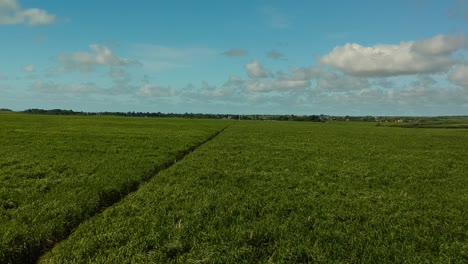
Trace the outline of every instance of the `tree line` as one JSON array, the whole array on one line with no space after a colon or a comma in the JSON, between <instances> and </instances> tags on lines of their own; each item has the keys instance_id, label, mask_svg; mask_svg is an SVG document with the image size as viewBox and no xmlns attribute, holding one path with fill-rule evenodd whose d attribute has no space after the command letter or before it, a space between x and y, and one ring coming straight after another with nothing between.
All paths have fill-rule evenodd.
<instances>
[{"instance_id":1,"label":"tree line","mask_svg":"<svg viewBox=\"0 0 468 264\"><path fill-rule=\"evenodd\" d=\"M111 112L107 111L103 112L88 112L58 109L44 110L46 109L27 109L21 113L35 114L58 115L80 115L95 116L99 115L114 116L137 117L155 117L182 118L205 119L230 119L234 120L238 119L245 120L265 120L288 121L297 121L320 122L328 121L328 116L322 115L248 115L226 114L187 113L173 113L151 112L137 112L133 111L129 112Z\"/></svg>"},{"instance_id":2,"label":"tree line","mask_svg":"<svg viewBox=\"0 0 468 264\"><path fill-rule=\"evenodd\" d=\"M423 120L429 120L441 118L450 118L448 117L416 117L381 116L347 116L317 115L270 115L248 114L217 114L195 113L173 113L151 112L137 112L133 111L129 112L113 112L109 111L101 112L88 112L58 109L47 110L33 108L21 112L23 113L34 114L57 115L78 115L95 116L99 115L110 116L139 117L180 118L203 119L220 119L243 120L260 120L283 121L317 122L340 121L365 122L417 122ZM8 109L0 109L0 111L12 111ZM466 118L466 116L458 116L462 117Z\"/></svg>"}]
</instances>

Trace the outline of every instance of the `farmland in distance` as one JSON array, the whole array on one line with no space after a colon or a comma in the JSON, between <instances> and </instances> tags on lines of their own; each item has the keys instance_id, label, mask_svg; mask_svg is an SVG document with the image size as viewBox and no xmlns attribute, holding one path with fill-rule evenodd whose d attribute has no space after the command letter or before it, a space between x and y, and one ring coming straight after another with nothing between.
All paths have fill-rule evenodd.
<instances>
[{"instance_id":1,"label":"farmland in distance","mask_svg":"<svg viewBox=\"0 0 468 264\"><path fill-rule=\"evenodd\" d=\"M304 263L310 262L357 263L466 263L468 259L468 132L462 129L415 129L388 127L378 127L373 123L307 123L250 121L236 123L174 165L158 174L138 190L79 226L74 233L43 256L40 263Z\"/></svg>"},{"instance_id":2,"label":"farmland in distance","mask_svg":"<svg viewBox=\"0 0 468 264\"><path fill-rule=\"evenodd\" d=\"M0 112L0 263L34 263L41 253L65 237L84 220L92 216L117 201L128 193L137 189L138 185L152 177L157 171L171 165L178 159L223 129L228 123L223 121L203 120L126 118L112 117L81 117L26 115Z\"/></svg>"}]
</instances>

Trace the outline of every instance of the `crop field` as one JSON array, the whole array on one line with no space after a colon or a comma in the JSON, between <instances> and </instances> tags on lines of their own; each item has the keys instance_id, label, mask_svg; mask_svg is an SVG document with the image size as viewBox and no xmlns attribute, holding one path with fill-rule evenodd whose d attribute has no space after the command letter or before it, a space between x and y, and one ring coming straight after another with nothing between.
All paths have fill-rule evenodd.
<instances>
[{"instance_id":1,"label":"crop field","mask_svg":"<svg viewBox=\"0 0 468 264\"><path fill-rule=\"evenodd\" d=\"M124 118L108 117L61 117L0 114L0 201L0 263L117 263L428 263L468 263L468 129L378 127L375 123L335 122L325 123Z\"/></svg>"},{"instance_id":2,"label":"crop field","mask_svg":"<svg viewBox=\"0 0 468 264\"><path fill-rule=\"evenodd\" d=\"M14 114L0 114L0 263L23 263L34 262L42 251L65 237L83 221L137 188L139 183L149 179L159 170L172 164L187 151L202 143L226 126L226 122L164 119L136 119L109 117L88 117L38 116Z\"/></svg>"}]
</instances>

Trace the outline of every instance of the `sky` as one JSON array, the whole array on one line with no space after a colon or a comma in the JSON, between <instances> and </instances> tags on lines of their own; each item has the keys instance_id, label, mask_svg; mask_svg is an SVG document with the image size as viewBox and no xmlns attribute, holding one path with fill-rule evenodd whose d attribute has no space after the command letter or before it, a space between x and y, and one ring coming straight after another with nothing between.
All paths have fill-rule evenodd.
<instances>
[{"instance_id":1,"label":"sky","mask_svg":"<svg viewBox=\"0 0 468 264\"><path fill-rule=\"evenodd\" d=\"M0 107L17 111L33 108L98 112L105 111L186 113L332 115L404 115L413 116L468 115L468 0L432 0L353 1L323 0L311 1L209 0L189 1L185 0L157 1L90 0L72 1L42 0L0 0Z\"/></svg>"}]
</instances>

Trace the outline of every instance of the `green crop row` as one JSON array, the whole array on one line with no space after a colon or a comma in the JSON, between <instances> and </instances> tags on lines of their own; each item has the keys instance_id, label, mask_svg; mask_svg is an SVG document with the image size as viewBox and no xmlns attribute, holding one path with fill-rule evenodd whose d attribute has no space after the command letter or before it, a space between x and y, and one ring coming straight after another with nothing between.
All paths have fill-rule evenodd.
<instances>
[{"instance_id":1,"label":"green crop row","mask_svg":"<svg viewBox=\"0 0 468 264\"><path fill-rule=\"evenodd\" d=\"M173 164L176 159L180 158L189 150L199 145L226 126L226 122L201 120L125 118L109 117L78 117L26 115L16 114L0 114L0 263L34 263L41 253L65 237L84 220L92 216L120 199L130 192L136 190L139 184L149 179L159 170Z\"/></svg>"},{"instance_id":2,"label":"green crop row","mask_svg":"<svg viewBox=\"0 0 468 264\"><path fill-rule=\"evenodd\" d=\"M307 263L468 263L468 134L465 130L378 128L375 124L339 123L238 122L179 162L143 185L140 189L81 225L74 233L41 258L40 263Z\"/></svg>"}]
</instances>

